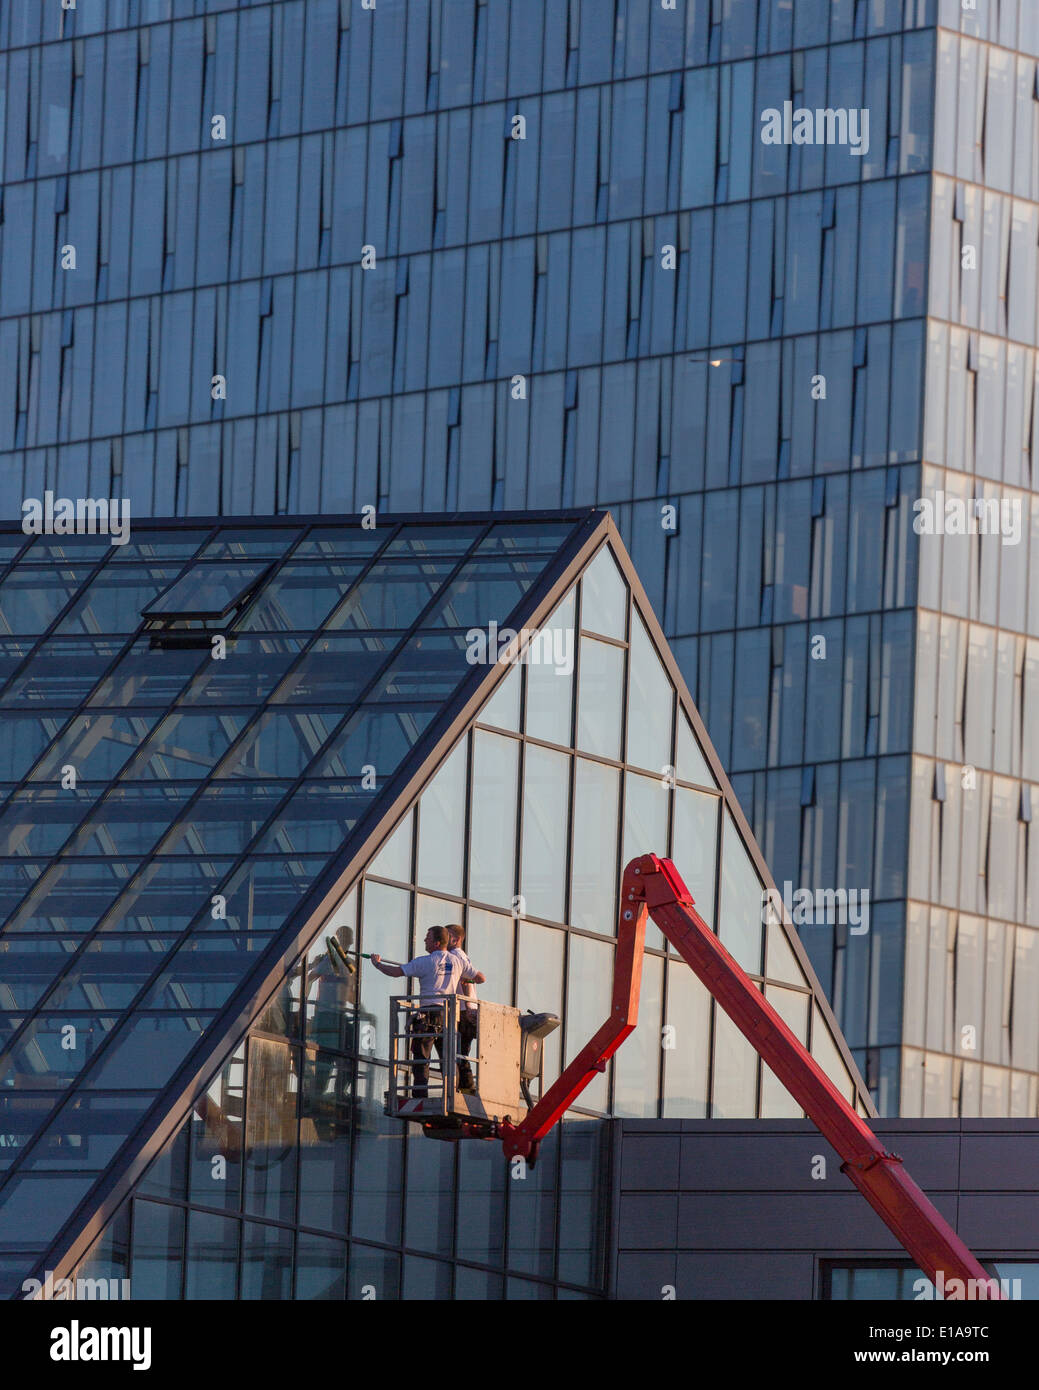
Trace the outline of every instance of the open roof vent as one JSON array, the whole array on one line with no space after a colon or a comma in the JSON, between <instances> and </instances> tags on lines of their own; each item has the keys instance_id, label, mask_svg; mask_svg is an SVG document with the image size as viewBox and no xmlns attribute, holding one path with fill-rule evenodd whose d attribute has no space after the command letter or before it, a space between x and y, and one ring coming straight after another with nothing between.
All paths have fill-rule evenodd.
<instances>
[{"instance_id":1,"label":"open roof vent","mask_svg":"<svg viewBox=\"0 0 1039 1390\"><path fill-rule=\"evenodd\" d=\"M196 561L169 587L156 596L142 612L153 647L209 647L213 635L224 631L228 625L236 620L272 567L271 561L233 561L221 559Z\"/></svg>"}]
</instances>

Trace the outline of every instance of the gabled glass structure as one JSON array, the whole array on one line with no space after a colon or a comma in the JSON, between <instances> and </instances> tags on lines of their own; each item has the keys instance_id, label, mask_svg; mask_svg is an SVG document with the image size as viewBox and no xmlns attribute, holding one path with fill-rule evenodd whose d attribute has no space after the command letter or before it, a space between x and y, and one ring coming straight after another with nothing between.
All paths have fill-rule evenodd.
<instances>
[{"instance_id":1,"label":"gabled glass structure","mask_svg":"<svg viewBox=\"0 0 1039 1390\"><path fill-rule=\"evenodd\" d=\"M597 1195L606 1179L597 1115L788 1116L790 1100L657 932L650 932L640 1027L522 1183L511 1183L496 1144L437 1144L383 1116L389 995L401 992L358 953L410 959L429 924L461 921L489 998L563 1016L545 1057L548 1080L602 1022L610 992L619 869L636 852L670 852L708 921L845 1092L867 1113L871 1105L793 929L763 912L766 870L608 514L588 511L423 518L333 518L146 523L118 548L105 537L1 534L0 851L4 915L0 938L0 1278L9 1297L47 1270L129 1279L134 1297L595 1296L605 1282ZM534 635L525 657L496 661L506 628Z\"/></svg>"}]
</instances>

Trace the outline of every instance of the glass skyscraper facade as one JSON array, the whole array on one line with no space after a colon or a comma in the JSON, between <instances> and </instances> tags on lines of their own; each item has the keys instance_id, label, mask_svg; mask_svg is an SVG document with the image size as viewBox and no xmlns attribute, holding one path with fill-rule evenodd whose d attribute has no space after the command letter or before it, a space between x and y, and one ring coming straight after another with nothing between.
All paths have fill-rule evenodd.
<instances>
[{"instance_id":1,"label":"glass skyscraper facade","mask_svg":"<svg viewBox=\"0 0 1039 1390\"><path fill-rule=\"evenodd\" d=\"M1030 829L1039 765L1039 511L1032 506L1036 336L1034 112L1039 21L1031 0L779 0L653 0L381 0L370 10L358 0L80 0L67 11L57 1L0 15L2 210L0 251L0 489L11 516L28 496L126 496L139 516L609 506L778 884L870 893L869 932L805 924L803 939L876 1101L884 1112L1036 1115L1039 1066L1039 852ZM1020 538L915 534L914 502L933 495L1020 503ZM764 143L761 116L785 106L868 116L868 140L824 143Z\"/></svg>"},{"instance_id":2,"label":"glass skyscraper facade","mask_svg":"<svg viewBox=\"0 0 1039 1390\"><path fill-rule=\"evenodd\" d=\"M358 519L145 524L124 547L100 537L1 534L4 684L0 696L4 791L0 831L6 912L0 940L0 1275L8 1297L49 1270L83 1279L128 1279L133 1298L479 1298L601 1295L606 1290L603 1115L800 1118L800 1109L656 929L648 931L639 1028L527 1171L509 1169L497 1144L435 1142L384 1114L391 996L404 992L366 962L372 951L399 962L418 955L428 926L459 921L490 1000L563 1018L545 1047L544 1082L549 1084L609 1015L621 868L650 849L674 857L706 921L860 1114L871 1105L795 932L761 907L771 881L609 516L588 512L389 521L372 531ZM472 633L508 627L552 635L537 660L471 662ZM351 973L330 968L332 937Z\"/></svg>"}]
</instances>

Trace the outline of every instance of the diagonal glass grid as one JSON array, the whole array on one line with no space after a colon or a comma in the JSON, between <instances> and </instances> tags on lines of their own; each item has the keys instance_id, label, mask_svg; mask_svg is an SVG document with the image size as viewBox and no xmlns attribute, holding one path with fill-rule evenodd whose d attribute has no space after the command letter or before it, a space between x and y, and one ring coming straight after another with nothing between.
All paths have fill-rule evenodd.
<instances>
[{"instance_id":1,"label":"diagonal glass grid","mask_svg":"<svg viewBox=\"0 0 1039 1390\"><path fill-rule=\"evenodd\" d=\"M417 623L443 623L437 593L462 575L475 542L496 535L508 549L508 585L488 589L482 606L470 599L465 619L504 622L577 524L556 522L550 546L530 524L385 527L377 542L358 546L356 528L315 527L264 579L245 610L243 654L264 664L266 678L231 676L204 652L152 651L139 638L94 649L95 667L73 692L81 698L97 676L82 712L52 722L51 748L37 749L0 827L0 880L6 924L0 934L0 960L18 962L1 1008L0 1096L10 1103L33 1076L59 1081L62 1094L122 1089L143 1046L157 1059L155 1077L134 1082L151 1100L334 858L432 721L471 671L463 633L416 631ZM23 1136L8 1189L0 1189L0 1211L11 1193L17 1214L69 1123L69 1106L26 1112L11 1131ZM82 760L91 776L69 795L76 808L58 811L53 780L70 757ZM53 1036L78 1018L84 1040L79 1066L53 1055ZM2 1248L43 1248L38 1229L15 1222ZM52 627L91 606L71 590L48 618ZM119 598L106 612L125 612L124 594L149 566L122 564L129 584L105 586ZM30 677L20 651L22 675L45 701L57 677L45 667ZM53 806L41 829L27 827L30 806ZM361 789L358 779L366 762L379 769L374 787ZM101 1111L104 1134L122 1133L110 1111ZM227 566L243 566L243 551L228 547ZM155 528L147 545L161 553L162 532ZM126 1110L124 1128L130 1133L140 1112ZM221 916L213 916L210 899L224 898Z\"/></svg>"}]
</instances>

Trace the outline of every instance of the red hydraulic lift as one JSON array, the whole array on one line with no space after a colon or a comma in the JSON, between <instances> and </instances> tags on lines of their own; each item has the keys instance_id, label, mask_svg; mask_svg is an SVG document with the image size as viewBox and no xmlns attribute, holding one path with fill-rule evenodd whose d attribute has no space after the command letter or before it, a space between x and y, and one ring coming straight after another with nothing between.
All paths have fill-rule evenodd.
<instances>
[{"instance_id":1,"label":"red hydraulic lift","mask_svg":"<svg viewBox=\"0 0 1039 1390\"><path fill-rule=\"evenodd\" d=\"M507 1157L521 1155L533 1162L540 1142L636 1027L647 915L653 920L842 1159L842 1169L926 1275L935 1283L940 1270L946 1283L953 1279L974 1280L980 1297L1000 1298L999 1281L992 1279L904 1169L901 1159L887 1151L694 909L694 901L671 861L649 854L632 860L623 873L611 1016L518 1125L502 1124L498 1131Z\"/></svg>"}]
</instances>

